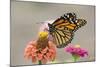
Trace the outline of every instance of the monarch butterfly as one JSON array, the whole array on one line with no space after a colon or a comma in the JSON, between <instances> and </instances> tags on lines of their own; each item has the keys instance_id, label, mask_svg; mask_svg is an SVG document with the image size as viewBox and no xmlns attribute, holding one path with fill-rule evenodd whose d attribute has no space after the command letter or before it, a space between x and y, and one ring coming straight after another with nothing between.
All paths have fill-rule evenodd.
<instances>
[{"instance_id":1,"label":"monarch butterfly","mask_svg":"<svg viewBox=\"0 0 100 67\"><path fill-rule=\"evenodd\" d=\"M52 24L48 23L49 31L49 32L52 36L54 39L56 43L57 48L60 48L65 47L69 42L70 44L73 38L75 30L76 31L81 27L85 25L87 22L86 20L82 19L77 19L76 14L74 13L67 13L65 14L53 22Z\"/></svg>"}]
</instances>

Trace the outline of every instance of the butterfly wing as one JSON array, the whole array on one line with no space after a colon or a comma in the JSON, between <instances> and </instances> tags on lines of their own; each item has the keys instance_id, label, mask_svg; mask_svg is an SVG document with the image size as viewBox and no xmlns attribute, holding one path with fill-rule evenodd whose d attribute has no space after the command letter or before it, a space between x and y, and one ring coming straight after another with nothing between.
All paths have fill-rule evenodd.
<instances>
[{"instance_id":1,"label":"butterfly wing","mask_svg":"<svg viewBox=\"0 0 100 67\"><path fill-rule=\"evenodd\" d=\"M87 24L87 21L83 19L77 19L76 22L76 28L75 26L73 32L77 31L78 29Z\"/></svg>"},{"instance_id":2,"label":"butterfly wing","mask_svg":"<svg viewBox=\"0 0 100 67\"><path fill-rule=\"evenodd\" d=\"M73 36L73 32L71 32L68 30L61 30L57 29L52 33L52 37L53 36L56 43L56 46L59 48L65 47L66 45L72 41L74 34Z\"/></svg>"},{"instance_id":3,"label":"butterfly wing","mask_svg":"<svg viewBox=\"0 0 100 67\"><path fill-rule=\"evenodd\" d=\"M58 48L64 47L66 45L72 41L74 34L74 32L78 30L79 28L83 26L87 23L86 20L82 19L78 19L76 18L76 14L74 13L68 13L66 14L65 14L56 20L51 24L48 24L49 28L49 31L52 36L53 36Z\"/></svg>"},{"instance_id":4,"label":"butterfly wing","mask_svg":"<svg viewBox=\"0 0 100 67\"><path fill-rule=\"evenodd\" d=\"M68 28L66 29L71 31L74 32L80 28L80 27L84 26L87 22L86 20L82 19L78 19L76 18L76 14L74 13L67 13L65 14L59 18L52 24L55 28L60 29L64 27Z\"/></svg>"}]
</instances>

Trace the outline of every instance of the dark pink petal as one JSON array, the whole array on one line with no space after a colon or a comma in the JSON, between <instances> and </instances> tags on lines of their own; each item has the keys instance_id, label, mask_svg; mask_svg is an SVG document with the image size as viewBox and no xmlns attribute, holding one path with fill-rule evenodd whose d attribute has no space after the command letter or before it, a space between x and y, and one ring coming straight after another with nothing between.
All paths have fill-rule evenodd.
<instances>
[{"instance_id":1,"label":"dark pink petal","mask_svg":"<svg viewBox=\"0 0 100 67\"><path fill-rule=\"evenodd\" d=\"M88 52L86 50L79 47L75 47L75 46L70 45L66 47L65 46L65 51L70 53L71 54L75 54L79 56L83 57L88 55Z\"/></svg>"}]
</instances>

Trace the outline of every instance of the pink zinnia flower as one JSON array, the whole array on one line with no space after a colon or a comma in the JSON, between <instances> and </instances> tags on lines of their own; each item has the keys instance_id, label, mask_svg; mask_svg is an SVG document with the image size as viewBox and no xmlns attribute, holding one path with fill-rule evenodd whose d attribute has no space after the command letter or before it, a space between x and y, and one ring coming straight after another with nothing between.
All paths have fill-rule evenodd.
<instances>
[{"instance_id":1,"label":"pink zinnia flower","mask_svg":"<svg viewBox=\"0 0 100 67\"><path fill-rule=\"evenodd\" d=\"M72 55L74 58L76 60L81 57L89 56L88 55L88 51L87 50L82 48L78 45L74 46L71 44L68 45L70 46L65 47L65 51L71 54L72 54Z\"/></svg>"},{"instance_id":2,"label":"pink zinnia flower","mask_svg":"<svg viewBox=\"0 0 100 67\"><path fill-rule=\"evenodd\" d=\"M50 36L48 29L49 30L47 23L48 25L47 21L45 24L41 25L38 36L37 40L29 42L26 48L25 49L25 55L24 53L25 58L32 59L32 61L33 63L39 61L39 64L45 64L49 61L53 61L55 59L56 55L56 46L53 41L52 38L51 34Z\"/></svg>"},{"instance_id":3,"label":"pink zinnia flower","mask_svg":"<svg viewBox=\"0 0 100 67\"><path fill-rule=\"evenodd\" d=\"M55 47L53 42L49 41L48 42L48 46L44 47L46 48L41 49L41 50L37 48L37 41L33 41L29 42L25 49L24 57L28 59L32 59L33 64L34 63L38 61L41 61L42 64L45 64L49 61L53 61L55 59L56 55L56 47Z\"/></svg>"}]
</instances>

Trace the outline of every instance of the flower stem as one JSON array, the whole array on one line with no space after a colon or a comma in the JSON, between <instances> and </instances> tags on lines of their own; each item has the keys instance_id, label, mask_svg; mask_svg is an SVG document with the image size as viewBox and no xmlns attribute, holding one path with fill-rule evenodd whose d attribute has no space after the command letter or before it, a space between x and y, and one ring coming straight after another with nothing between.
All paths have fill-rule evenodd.
<instances>
[{"instance_id":1,"label":"flower stem","mask_svg":"<svg viewBox=\"0 0 100 67\"><path fill-rule=\"evenodd\" d=\"M38 61L39 65L43 65L42 64L41 60Z\"/></svg>"},{"instance_id":2,"label":"flower stem","mask_svg":"<svg viewBox=\"0 0 100 67\"><path fill-rule=\"evenodd\" d=\"M79 56L74 54L72 56L74 62L76 62L79 58Z\"/></svg>"},{"instance_id":3,"label":"flower stem","mask_svg":"<svg viewBox=\"0 0 100 67\"><path fill-rule=\"evenodd\" d=\"M73 61L76 62L77 60L77 59L74 55L73 57Z\"/></svg>"}]
</instances>

